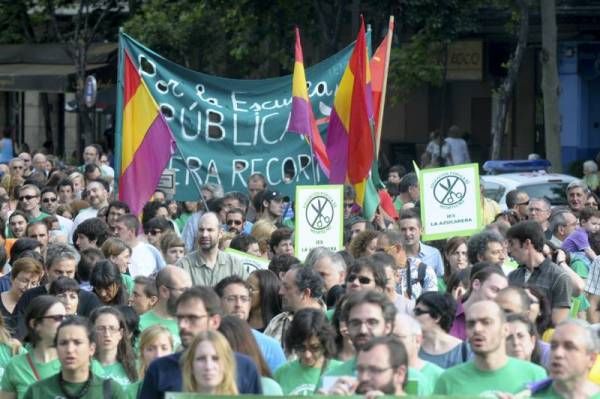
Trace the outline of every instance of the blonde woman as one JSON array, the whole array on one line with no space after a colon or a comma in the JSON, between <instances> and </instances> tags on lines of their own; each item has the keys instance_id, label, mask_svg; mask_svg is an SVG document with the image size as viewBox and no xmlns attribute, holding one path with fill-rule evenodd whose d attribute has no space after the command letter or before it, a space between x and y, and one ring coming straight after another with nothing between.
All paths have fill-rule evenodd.
<instances>
[{"instance_id":1,"label":"blonde woman","mask_svg":"<svg viewBox=\"0 0 600 399\"><path fill-rule=\"evenodd\" d=\"M140 337L139 344L139 364L138 371L139 381L127 387L127 394L129 398L134 399L139 396L139 391L147 369L151 362L157 358L172 354L174 350L174 343L173 338L169 330L165 327L161 325L154 325L143 331Z\"/></svg>"},{"instance_id":2,"label":"blonde woman","mask_svg":"<svg viewBox=\"0 0 600 399\"><path fill-rule=\"evenodd\" d=\"M261 253L261 257L268 259L270 254L269 249L269 243L271 235L277 228L274 224L268 221L264 220L260 220L255 223L254 224L250 234L258 241L259 248Z\"/></svg>"},{"instance_id":3,"label":"blonde woman","mask_svg":"<svg viewBox=\"0 0 600 399\"><path fill-rule=\"evenodd\" d=\"M183 391L218 395L237 395L238 391L236 383L236 367L234 354L226 338L220 332L210 330L201 333L196 336L191 344L182 355L181 360Z\"/></svg>"}]
</instances>

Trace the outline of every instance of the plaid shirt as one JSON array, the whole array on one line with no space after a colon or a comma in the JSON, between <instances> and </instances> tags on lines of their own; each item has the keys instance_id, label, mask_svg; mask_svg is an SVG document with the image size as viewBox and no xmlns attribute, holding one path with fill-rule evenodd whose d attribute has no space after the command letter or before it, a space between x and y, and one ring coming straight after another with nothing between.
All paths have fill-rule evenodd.
<instances>
[{"instance_id":1,"label":"plaid shirt","mask_svg":"<svg viewBox=\"0 0 600 399\"><path fill-rule=\"evenodd\" d=\"M569 308L571 299L572 289L571 283L568 276L560 267L546 258L539 266L534 268L526 282L526 274L530 274L527 268L522 265L508 275L509 285L524 287L530 286L539 289L549 301L552 309L559 308Z\"/></svg>"}]
</instances>

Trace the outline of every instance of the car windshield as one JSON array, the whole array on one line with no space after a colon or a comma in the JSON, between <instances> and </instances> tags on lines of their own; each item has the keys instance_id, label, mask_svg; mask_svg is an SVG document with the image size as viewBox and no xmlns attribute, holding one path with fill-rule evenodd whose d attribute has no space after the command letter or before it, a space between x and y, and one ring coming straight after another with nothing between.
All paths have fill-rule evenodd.
<instances>
[{"instance_id":1,"label":"car windshield","mask_svg":"<svg viewBox=\"0 0 600 399\"><path fill-rule=\"evenodd\" d=\"M518 190L526 192L530 198L545 198L550 201L552 206L567 205L566 188L569 182L547 182L549 183L544 183L518 186Z\"/></svg>"}]
</instances>

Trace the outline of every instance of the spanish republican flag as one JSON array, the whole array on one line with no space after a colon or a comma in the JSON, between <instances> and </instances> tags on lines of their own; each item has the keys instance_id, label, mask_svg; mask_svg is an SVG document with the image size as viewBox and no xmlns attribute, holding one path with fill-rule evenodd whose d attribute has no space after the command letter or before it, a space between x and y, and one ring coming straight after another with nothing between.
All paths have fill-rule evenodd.
<instances>
[{"instance_id":1,"label":"spanish republican flag","mask_svg":"<svg viewBox=\"0 0 600 399\"><path fill-rule=\"evenodd\" d=\"M336 93L327 134L327 153L329 157L331 169L329 183L338 184L349 183L353 185L356 191L356 201L358 205L363 206L367 182L374 157L373 131L374 127L373 112L373 97L371 91L371 81L366 43L364 22L361 17L361 25L356 43L348 65L343 75Z\"/></svg>"},{"instance_id":2,"label":"spanish republican flag","mask_svg":"<svg viewBox=\"0 0 600 399\"><path fill-rule=\"evenodd\" d=\"M155 101L137 70L128 53L124 51L122 136L119 187L119 199L127 203L130 207L132 214L139 215L147 201L149 201L158 184L162 173L171 157L174 140L171 132Z\"/></svg>"},{"instance_id":3,"label":"spanish republican flag","mask_svg":"<svg viewBox=\"0 0 600 399\"><path fill-rule=\"evenodd\" d=\"M296 26L295 31L296 38L295 47L295 62L293 75L292 98L292 104L291 113L288 131L303 135L311 146L312 151L324 174L329 178L330 170L329 161L326 150L315 120L310 99L308 96L307 85L303 61L303 54L299 30Z\"/></svg>"}]
</instances>

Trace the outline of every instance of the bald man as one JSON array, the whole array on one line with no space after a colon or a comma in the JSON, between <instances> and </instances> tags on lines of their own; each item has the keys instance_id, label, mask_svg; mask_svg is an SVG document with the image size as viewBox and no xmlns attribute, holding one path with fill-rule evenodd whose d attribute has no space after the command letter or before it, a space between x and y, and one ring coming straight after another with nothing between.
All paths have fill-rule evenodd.
<instances>
[{"instance_id":1,"label":"bald man","mask_svg":"<svg viewBox=\"0 0 600 399\"><path fill-rule=\"evenodd\" d=\"M177 262L177 265L189 273L191 277L193 286L208 286L213 287L224 278L233 275L237 275L245 279L249 274L249 269L243 266L239 257L224 252L219 249L218 244L223 233L221 225L217 215L212 212L204 213L200 218L198 228L198 250L192 252Z\"/></svg>"},{"instance_id":2,"label":"bald man","mask_svg":"<svg viewBox=\"0 0 600 399\"><path fill-rule=\"evenodd\" d=\"M506 339L509 333L509 329L504 312L497 303L489 300L484 300L472 304L466 312L466 320L468 341L474 354L473 360L467 362L448 369L440 376L436 384L435 393L439 395L461 395L486 396L504 393L514 394L525 389L525 384L542 379L546 376L546 371L541 367L529 362L510 357L506 353Z\"/></svg>"},{"instance_id":3,"label":"bald man","mask_svg":"<svg viewBox=\"0 0 600 399\"><path fill-rule=\"evenodd\" d=\"M179 330L175 316L177 300L184 290L191 287L192 283L189 274L179 267L168 265L159 271L156 276L156 283L158 299L155 307L140 316L139 327L141 331L158 324L165 326L170 331L173 338L177 345L180 343Z\"/></svg>"}]
</instances>

